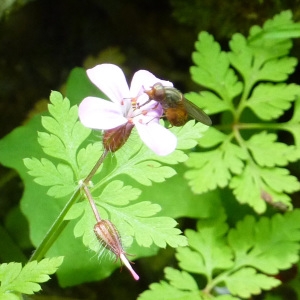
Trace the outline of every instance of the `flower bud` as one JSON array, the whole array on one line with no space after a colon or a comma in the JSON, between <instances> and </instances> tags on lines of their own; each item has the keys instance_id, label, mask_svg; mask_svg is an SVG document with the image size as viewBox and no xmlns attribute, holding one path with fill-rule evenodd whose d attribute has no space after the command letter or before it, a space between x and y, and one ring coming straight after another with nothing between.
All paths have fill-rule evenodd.
<instances>
[{"instance_id":1,"label":"flower bud","mask_svg":"<svg viewBox=\"0 0 300 300\"><path fill-rule=\"evenodd\" d=\"M126 257L126 253L123 248L120 238L119 234L113 223L108 220L101 220L94 226L94 230L95 234L99 241L104 247L113 252L116 256L116 261L118 258L121 260L131 273L134 279L138 281L139 277L138 274L134 271Z\"/></svg>"},{"instance_id":2,"label":"flower bud","mask_svg":"<svg viewBox=\"0 0 300 300\"><path fill-rule=\"evenodd\" d=\"M125 143L129 137L132 130L134 126L134 124L130 122L127 122L126 124L119 126L115 128L106 130L104 131L103 142L104 148L108 151L114 152L121 148Z\"/></svg>"}]
</instances>

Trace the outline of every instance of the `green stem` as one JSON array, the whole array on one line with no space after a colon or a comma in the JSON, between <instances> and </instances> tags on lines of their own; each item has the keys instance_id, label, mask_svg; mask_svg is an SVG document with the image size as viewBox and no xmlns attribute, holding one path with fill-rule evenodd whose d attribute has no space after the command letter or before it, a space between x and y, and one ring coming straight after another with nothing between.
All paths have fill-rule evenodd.
<instances>
[{"instance_id":1,"label":"green stem","mask_svg":"<svg viewBox=\"0 0 300 300\"><path fill-rule=\"evenodd\" d=\"M70 221L65 221L64 218L69 210L72 206L75 202L76 203L80 194L80 187L78 187L69 200L57 218L54 222L49 230L43 239L41 243L36 249L31 257L30 256L29 262L33 261L34 260L40 261L51 247L68 223Z\"/></svg>"},{"instance_id":2,"label":"green stem","mask_svg":"<svg viewBox=\"0 0 300 300\"><path fill-rule=\"evenodd\" d=\"M91 171L80 186L76 190L71 197L57 218L54 222L49 230L43 239L41 243L36 249L31 257L30 256L29 262L35 260L40 261L45 255L59 236L69 222L64 219L67 213L74 203L76 203L80 194L81 188L85 193L88 199L91 206L97 222L101 221L100 215L96 207L95 203L87 186L89 182L103 162L108 153L105 149L100 158L95 165Z\"/></svg>"}]
</instances>

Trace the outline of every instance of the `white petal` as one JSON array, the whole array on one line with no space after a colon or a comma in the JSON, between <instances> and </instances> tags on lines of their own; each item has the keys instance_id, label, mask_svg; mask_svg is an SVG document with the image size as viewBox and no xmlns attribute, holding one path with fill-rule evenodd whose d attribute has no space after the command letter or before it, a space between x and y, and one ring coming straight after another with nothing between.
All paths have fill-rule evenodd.
<instances>
[{"instance_id":1,"label":"white petal","mask_svg":"<svg viewBox=\"0 0 300 300\"><path fill-rule=\"evenodd\" d=\"M89 128L96 129L110 129L126 123L128 120L123 116L121 111L121 107L115 103L95 97L87 97L80 103L78 111L79 116L81 123L85 126Z\"/></svg>"},{"instance_id":2,"label":"white petal","mask_svg":"<svg viewBox=\"0 0 300 300\"><path fill-rule=\"evenodd\" d=\"M87 74L91 81L111 100L116 103L121 103L124 98L129 98L130 96L128 85L124 74L122 70L118 66L111 64L102 64L87 70Z\"/></svg>"},{"instance_id":3,"label":"white petal","mask_svg":"<svg viewBox=\"0 0 300 300\"><path fill-rule=\"evenodd\" d=\"M161 156L165 156L171 153L176 149L177 143L177 137L167 129L162 126L158 123L152 122L146 125L142 124L138 122L134 122L141 139L152 151Z\"/></svg>"},{"instance_id":4,"label":"white petal","mask_svg":"<svg viewBox=\"0 0 300 300\"><path fill-rule=\"evenodd\" d=\"M130 90L130 94L134 97L138 96L146 90L149 90L154 84L159 82L164 86L174 87L173 86L173 84L169 81L162 80L158 78L150 72L145 70L138 70L134 75L131 82Z\"/></svg>"}]
</instances>

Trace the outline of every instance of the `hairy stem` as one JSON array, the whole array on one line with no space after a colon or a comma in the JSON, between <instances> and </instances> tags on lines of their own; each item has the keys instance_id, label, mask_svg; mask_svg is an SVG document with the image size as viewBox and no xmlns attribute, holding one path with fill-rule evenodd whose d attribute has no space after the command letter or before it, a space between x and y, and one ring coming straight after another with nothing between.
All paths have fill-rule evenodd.
<instances>
[{"instance_id":1,"label":"hairy stem","mask_svg":"<svg viewBox=\"0 0 300 300\"><path fill-rule=\"evenodd\" d=\"M98 161L97 161L95 165L88 175L84 180L83 182L86 187L89 183L89 182L103 162L106 157L108 153L109 152L105 149L102 154Z\"/></svg>"},{"instance_id":2,"label":"hairy stem","mask_svg":"<svg viewBox=\"0 0 300 300\"><path fill-rule=\"evenodd\" d=\"M92 209L96 219L97 223L101 221L102 220L100 216L100 214L97 208L93 198L89 189L86 185L83 184L82 187L82 189L86 195L88 199L90 205Z\"/></svg>"}]
</instances>

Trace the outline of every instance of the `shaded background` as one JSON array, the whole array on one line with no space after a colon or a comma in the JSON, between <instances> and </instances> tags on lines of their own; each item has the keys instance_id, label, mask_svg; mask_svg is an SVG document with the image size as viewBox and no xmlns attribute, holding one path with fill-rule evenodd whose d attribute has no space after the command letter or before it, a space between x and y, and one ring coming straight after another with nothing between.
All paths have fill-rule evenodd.
<instances>
[{"instance_id":1,"label":"shaded background","mask_svg":"<svg viewBox=\"0 0 300 300\"><path fill-rule=\"evenodd\" d=\"M299 19L299 1L259 0L248 1L200 0L170 0L166 1L146 0L114 0L110 1L98 0L14 0L0 0L4 3L12 4L5 9L5 4L0 5L1 18L0 23L0 105L1 117L0 136L4 135L22 122L37 101L43 98L48 99L51 90L58 90L64 83L71 69L77 66L89 67L99 62L114 62L127 68L129 77L138 69L148 69L159 77L173 81L183 92L191 90L193 86L189 77L189 68L192 63L191 56L198 33L202 30L209 31L226 49L228 40L235 31L247 34L251 25L260 24L280 11L287 9L293 10L295 20Z\"/></svg>"},{"instance_id":2,"label":"shaded background","mask_svg":"<svg viewBox=\"0 0 300 300\"><path fill-rule=\"evenodd\" d=\"M224 51L228 48L227 43L234 32L247 34L250 27L256 24L261 25L265 20L286 9L292 9L295 21L300 19L300 1L260 0L245 1L235 0L168 0L164 1L150 0L31 0L0 0L0 126L0 137L4 136L17 126L21 125L32 113L46 108L44 99L48 99L51 90L62 90L71 69L78 66L88 68L103 62L111 62L120 65L125 71L130 79L132 74L139 69L147 69L157 76L171 81L184 92L200 89L190 81L189 68L192 64L191 57L198 34L202 30L210 32L222 44ZM52 299L122 299L133 299L146 288L148 283L161 279L163 266L173 264L172 249L160 252L159 257L140 259L137 266L150 268L147 278L137 284L126 274L117 271L109 278L99 283L89 283L77 287L61 290L54 279L42 287L44 296L38 295L33 299L50 299L46 295L60 295ZM22 184L16 176L0 166L0 174L8 183L0 198L0 215L1 221L21 198ZM295 46L291 54L299 58L299 42L295 41ZM30 255L30 243L25 239L24 243ZM299 75L296 71L293 80L298 81Z\"/></svg>"}]
</instances>

